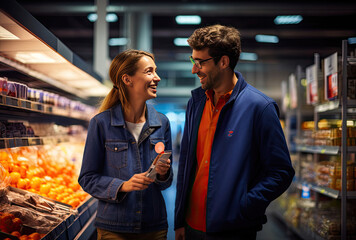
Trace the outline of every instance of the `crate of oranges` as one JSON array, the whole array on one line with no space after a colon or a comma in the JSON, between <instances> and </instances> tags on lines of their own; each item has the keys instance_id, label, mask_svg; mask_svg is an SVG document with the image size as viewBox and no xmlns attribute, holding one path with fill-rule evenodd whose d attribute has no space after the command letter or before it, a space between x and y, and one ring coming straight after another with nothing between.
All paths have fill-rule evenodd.
<instances>
[{"instance_id":1,"label":"crate of oranges","mask_svg":"<svg viewBox=\"0 0 356 240\"><path fill-rule=\"evenodd\" d=\"M6 149L0 149L0 164L9 174L10 182L9 184L13 187L29 191L54 200L60 202L70 205L75 209L88 198L89 195L82 190L77 180L79 171L77 165L73 163L63 150L63 146L59 147L55 146L31 146L29 147L25 147Z\"/></svg>"}]
</instances>

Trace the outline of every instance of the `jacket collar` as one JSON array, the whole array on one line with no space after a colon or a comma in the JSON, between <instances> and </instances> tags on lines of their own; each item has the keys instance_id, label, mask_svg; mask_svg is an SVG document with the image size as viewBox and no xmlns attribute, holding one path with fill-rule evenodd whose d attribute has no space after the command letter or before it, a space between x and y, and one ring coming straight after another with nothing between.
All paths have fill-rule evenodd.
<instances>
[{"instance_id":1,"label":"jacket collar","mask_svg":"<svg viewBox=\"0 0 356 240\"><path fill-rule=\"evenodd\" d=\"M228 103L236 99L239 94L247 85L247 84L243 77L241 73L237 71L235 71L235 74L238 79L238 80L233 90L229 100L227 103ZM200 87L191 91L192 93L192 97L194 102L200 100L206 96L205 94L205 90Z\"/></svg>"},{"instance_id":2,"label":"jacket collar","mask_svg":"<svg viewBox=\"0 0 356 240\"><path fill-rule=\"evenodd\" d=\"M146 103L146 126L148 123L148 127L160 127L162 124L159 116L157 111L155 109L151 104ZM119 103L110 109L111 115L111 125L114 126L124 126L125 122L123 114L122 107L121 103Z\"/></svg>"}]
</instances>

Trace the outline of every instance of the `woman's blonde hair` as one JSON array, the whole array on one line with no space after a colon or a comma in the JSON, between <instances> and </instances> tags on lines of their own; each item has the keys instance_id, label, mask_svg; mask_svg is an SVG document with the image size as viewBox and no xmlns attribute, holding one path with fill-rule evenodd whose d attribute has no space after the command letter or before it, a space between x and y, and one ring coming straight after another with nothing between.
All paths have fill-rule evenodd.
<instances>
[{"instance_id":1,"label":"woman's blonde hair","mask_svg":"<svg viewBox=\"0 0 356 240\"><path fill-rule=\"evenodd\" d=\"M142 57L147 56L154 60L154 55L145 51L129 49L117 55L112 61L109 70L109 77L113 84L113 87L106 97L103 100L99 109L99 112L102 112L112 107L120 102L122 106L124 112L127 112L129 105L127 95L127 90L125 85L122 79L123 75L127 74L127 75L131 76L135 75L138 68L138 62Z\"/></svg>"}]
</instances>

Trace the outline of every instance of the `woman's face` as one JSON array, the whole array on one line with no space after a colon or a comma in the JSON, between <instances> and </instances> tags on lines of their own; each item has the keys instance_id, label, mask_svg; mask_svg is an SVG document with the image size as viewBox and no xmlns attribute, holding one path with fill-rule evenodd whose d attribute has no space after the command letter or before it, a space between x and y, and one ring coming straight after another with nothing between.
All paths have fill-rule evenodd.
<instances>
[{"instance_id":1,"label":"woman's face","mask_svg":"<svg viewBox=\"0 0 356 240\"><path fill-rule=\"evenodd\" d=\"M160 81L160 77L156 74L157 67L153 59L147 56L143 56L138 63L138 68L135 74L129 77L130 81L128 88L130 94L133 98L137 99L141 99L145 101L157 97L157 94L156 96L158 82Z\"/></svg>"}]
</instances>

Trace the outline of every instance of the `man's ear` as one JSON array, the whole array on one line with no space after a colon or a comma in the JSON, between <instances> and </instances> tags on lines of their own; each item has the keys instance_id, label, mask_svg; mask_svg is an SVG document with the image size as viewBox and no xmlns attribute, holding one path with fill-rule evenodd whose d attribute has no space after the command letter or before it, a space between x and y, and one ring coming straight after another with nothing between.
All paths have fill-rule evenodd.
<instances>
[{"instance_id":1,"label":"man's ear","mask_svg":"<svg viewBox=\"0 0 356 240\"><path fill-rule=\"evenodd\" d=\"M223 69L225 69L229 67L230 60L228 56L226 55L225 55L221 57L220 62L220 67Z\"/></svg>"}]
</instances>

